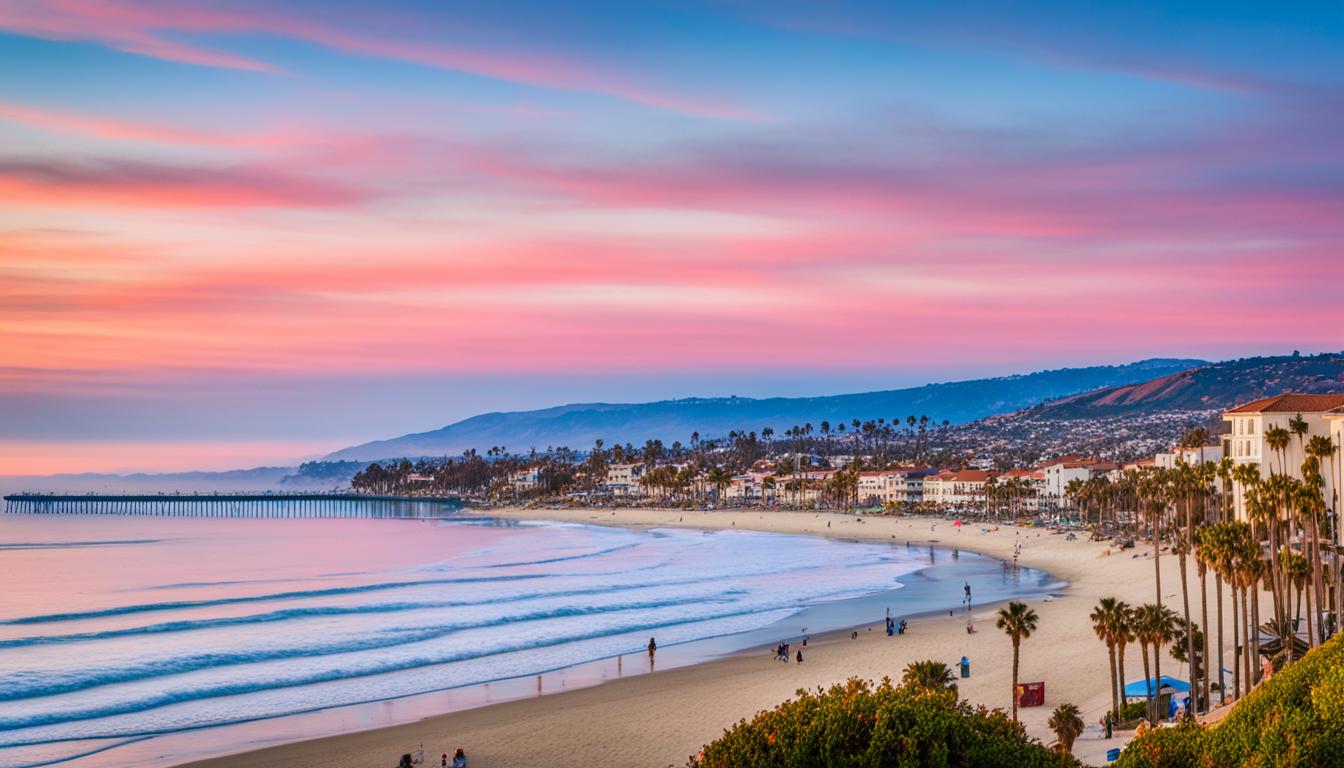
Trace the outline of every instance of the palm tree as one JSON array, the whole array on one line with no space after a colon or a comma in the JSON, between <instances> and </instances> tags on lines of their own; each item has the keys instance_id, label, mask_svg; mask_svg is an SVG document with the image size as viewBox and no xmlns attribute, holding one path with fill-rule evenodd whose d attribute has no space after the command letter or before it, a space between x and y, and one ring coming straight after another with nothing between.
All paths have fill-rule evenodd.
<instances>
[{"instance_id":1,"label":"palm tree","mask_svg":"<svg viewBox=\"0 0 1344 768\"><path fill-rule=\"evenodd\" d=\"M1157 604L1145 604L1136 609L1136 634L1141 645L1144 658L1145 676L1149 683L1145 684L1148 695L1150 724L1156 725L1158 714L1157 708L1160 697L1161 674L1160 669L1161 650L1174 636L1177 617L1173 611ZM1148 652L1151 647L1153 654L1152 675L1149 674Z\"/></svg>"},{"instance_id":2,"label":"palm tree","mask_svg":"<svg viewBox=\"0 0 1344 768\"><path fill-rule=\"evenodd\" d=\"M1082 719L1080 710L1076 705L1069 703L1062 703L1053 710L1047 725L1055 734L1063 751L1071 754L1072 747L1077 737L1083 732L1085 725Z\"/></svg>"},{"instance_id":3,"label":"palm tree","mask_svg":"<svg viewBox=\"0 0 1344 768\"><path fill-rule=\"evenodd\" d=\"M926 689L955 689L955 678L951 669L945 663L932 660L923 660L909 663L905 668L902 675L902 684L911 687Z\"/></svg>"},{"instance_id":4,"label":"palm tree","mask_svg":"<svg viewBox=\"0 0 1344 768\"><path fill-rule=\"evenodd\" d=\"M732 481L732 474L725 467L715 466L707 474L707 479L713 486L715 490L715 503L721 505L723 500L724 490Z\"/></svg>"},{"instance_id":5,"label":"palm tree","mask_svg":"<svg viewBox=\"0 0 1344 768\"><path fill-rule=\"evenodd\" d=\"M1155 579L1155 597L1157 606L1161 606L1162 596L1160 570L1160 554L1161 542L1159 534L1160 524L1166 510L1166 472L1160 469L1150 469L1143 472L1140 477L1138 492L1149 517L1151 527L1154 557Z\"/></svg>"},{"instance_id":6,"label":"palm tree","mask_svg":"<svg viewBox=\"0 0 1344 768\"><path fill-rule=\"evenodd\" d=\"M1241 553L1238 558L1238 573L1241 589L1243 643L1246 647L1242 655L1242 659L1246 690L1249 691L1255 681L1252 668L1252 660L1259 660L1259 609L1258 588L1266 573L1265 561L1260 557L1260 544L1249 534L1241 543Z\"/></svg>"},{"instance_id":7,"label":"palm tree","mask_svg":"<svg viewBox=\"0 0 1344 768\"><path fill-rule=\"evenodd\" d=\"M1316 476L1321 481L1316 486L1320 496L1320 505L1315 509L1318 515L1326 509L1339 510L1335 491L1334 458L1337 449L1331 438L1323 436L1314 436L1307 443L1305 450L1308 456L1315 459L1317 471ZM1324 584L1322 580L1324 565L1320 547L1320 535L1319 527L1311 532L1314 563L1314 577L1319 611L1326 612ZM1323 461L1329 463L1329 474L1331 478L1332 498L1328 500L1324 498L1324 483L1319 471ZM1335 557L1331 573L1331 580L1337 597L1340 592L1337 580L1339 575L1338 548L1334 548ZM1337 632L1339 609L1337 601L1335 609ZM1324 640L1323 630L1320 639ZM1312 522L1316 521L1315 515Z\"/></svg>"},{"instance_id":8,"label":"palm tree","mask_svg":"<svg viewBox=\"0 0 1344 768\"><path fill-rule=\"evenodd\" d=\"M1125 654L1127 646L1137 640L1135 609L1123 601L1117 603L1113 620L1112 634L1116 644L1116 666L1118 681L1118 687L1122 692L1125 685Z\"/></svg>"},{"instance_id":9,"label":"palm tree","mask_svg":"<svg viewBox=\"0 0 1344 768\"><path fill-rule=\"evenodd\" d=\"M1115 597L1107 597L1101 599L1089 617L1095 634L1107 646L1112 698L1112 711L1119 713L1119 687L1117 683L1116 650L1116 628L1122 603Z\"/></svg>"},{"instance_id":10,"label":"palm tree","mask_svg":"<svg viewBox=\"0 0 1344 768\"><path fill-rule=\"evenodd\" d=\"M1007 607L999 610L995 626L1011 638L1013 650L1012 687L1012 714L1014 722L1018 721L1018 691L1020 646L1022 640L1030 637L1031 633L1037 628L1038 616L1027 604L1019 601L1011 601Z\"/></svg>"}]
</instances>

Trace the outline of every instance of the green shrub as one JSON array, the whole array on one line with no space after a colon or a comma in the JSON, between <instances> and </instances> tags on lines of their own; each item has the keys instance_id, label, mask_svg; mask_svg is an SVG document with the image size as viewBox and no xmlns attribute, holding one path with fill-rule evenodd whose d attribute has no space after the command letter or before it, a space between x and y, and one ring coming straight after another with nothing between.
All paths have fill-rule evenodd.
<instances>
[{"instance_id":1,"label":"green shrub","mask_svg":"<svg viewBox=\"0 0 1344 768\"><path fill-rule=\"evenodd\" d=\"M1135 723L1138 721L1146 719L1146 700L1138 700L1122 704L1117 720L1119 724L1124 725Z\"/></svg>"},{"instance_id":2,"label":"green shrub","mask_svg":"<svg viewBox=\"0 0 1344 768\"><path fill-rule=\"evenodd\" d=\"M1117 768L1197 768L1201 767L1201 743L1207 732L1203 727L1193 722L1185 722L1175 727L1161 728L1148 731L1128 744L1116 764Z\"/></svg>"},{"instance_id":3,"label":"green shrub","mask_svg":"<svg viewBox=\"0 0 1344 768\"><path fill-rule=\"evenodd\" d=\"M1275 675L1237 703L1223 722L1206 729L1195 726L1156 730L1134 740L1122 754L1117 768L1142 768L1148 766L1219 768L1226 766L1250 766L1254 768L1312 768L1319 766L1344 765L1344 635L1333 639Z\"/></svg>"},{"instance_id":4,"label":"green shrub","mask_svg":"<svg viewBox=\"0 0 1344 768\"><path fill-rule=\"evenodd\" d=\"M971 707L949 689L938 690L911 686L894 686L888 678L877 685L853 678L845 684L815 691L799 690L795 698L733 726L688 763L693 768L969 768L1000 766L1007 768L1072 768L1079 765L1071 756L1057 753L1026 737L1023 728L1000 711Z\"/></svg>"}]
</instances>

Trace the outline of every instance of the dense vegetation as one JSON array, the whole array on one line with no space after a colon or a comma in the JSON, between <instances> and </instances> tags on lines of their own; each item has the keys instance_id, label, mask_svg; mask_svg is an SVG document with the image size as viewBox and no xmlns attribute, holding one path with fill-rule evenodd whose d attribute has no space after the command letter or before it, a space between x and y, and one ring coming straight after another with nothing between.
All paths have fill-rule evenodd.
<instances>
[{"instance_id":1,"label":"dense vegetation","mask_svg":"<svg viewBox=\"0 0 1344 768\"><path fill-rule=\"evenodd\" d=\"M1222 766L1249 766L1261 768L1306 768L1344 765L1344 636L1337 636L1274 676L1242 699L1221 723L1206 728L1192 723L1151 731L1136 738L1123 752L1117 768L1218 768Z\"/></svg>"},{"instance_id":2,"label":"dense vegetation","mask_svg":"<svg viewBox=\"0 0 1344 768\"><path fill-rule=\"evenodd\" d=\"M898 686L887 680L875 685L856 678L828 690L798 691L797 697L734 726L689 761L692 768L853 768L944 767L1061 768L1080 765L1073 758L1028 739L1022 727L1000 711L975 708L957 697L955 690L916 682Z\"/></svg>"}]
</instances>

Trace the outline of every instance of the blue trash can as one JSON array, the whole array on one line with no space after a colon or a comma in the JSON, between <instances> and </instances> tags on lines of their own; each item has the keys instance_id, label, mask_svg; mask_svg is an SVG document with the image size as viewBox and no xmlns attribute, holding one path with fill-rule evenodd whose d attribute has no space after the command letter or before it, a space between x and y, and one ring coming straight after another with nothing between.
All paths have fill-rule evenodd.
<instances>
[{"instance_id":1,"label":"blue trash can","mask_svg":"<svg viewBox=\"0 0 1344 768\"><path fill-rule=\"evenodd\" d=\"M1107 750L1106 756L1107 762L1112 762L1118 760L1121 751L1120 748L1112 748Z\"/></svg>"},{"instance_id":2,"label":"blue trash can","mask_svg":"<svg viewBox=\"0 0 1344 768\"><path fill-rule=\"evenodd\" d=\"M963 656L960 661L960 678L969 678L970 672L970 663L967 657Z\"/></svg>"}]
</instances>

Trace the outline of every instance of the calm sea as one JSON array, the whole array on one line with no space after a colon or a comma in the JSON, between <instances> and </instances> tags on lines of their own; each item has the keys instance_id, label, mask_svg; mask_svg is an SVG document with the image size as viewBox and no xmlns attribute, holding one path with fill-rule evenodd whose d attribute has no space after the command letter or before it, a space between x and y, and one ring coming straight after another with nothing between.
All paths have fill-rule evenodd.
<instances>
[{"instance_id":1,"label":"calm sea","mask_svg":"<svg viewBox=\"0 0 1344 768\"><path fill-rule=\"evenodd\" d=\"M965 553L748 532L644 531L559 523L507 523L487 520L229 519L0 515L0 569L6 583L0 609L0 767L58 764L93 766L165 763L281 740L408 720L430 713L649 671L644 645L656 636L661 669L802 635L881 620L886 609L903 616L957 606L966 580L981 603L1058 588L1048 575Z\"/></svg>"}]
</instances>

